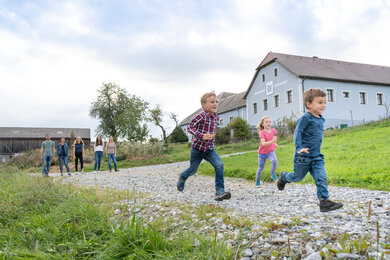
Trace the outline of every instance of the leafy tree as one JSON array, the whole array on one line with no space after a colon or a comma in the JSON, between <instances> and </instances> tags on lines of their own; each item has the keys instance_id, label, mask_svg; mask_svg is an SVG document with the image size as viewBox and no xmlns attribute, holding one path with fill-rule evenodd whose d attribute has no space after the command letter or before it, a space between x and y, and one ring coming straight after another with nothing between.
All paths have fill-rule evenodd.
<instances>
[{"instance_id":1,"label":"leafy tree","mask_svg":"<svg viewBox=\"0 0 390 260\"><path fill-rule=\"evenodd\" d=\"M97 89L98 95L96 101L92 102L89 113L90 116L99 120L99 124L96 132L104 137L113 136L116 141L118 137L124 138L130 141L142 141L146 139L148 134L148 130L145 121L147 120L146 113L148 107L148 103L139 98L134 95L130 95L126 90L113 83L103 83L102 87L98 91Z\"/></svg>"},{"instance_id":2,"label":"leafy tree","mask_svg":"<svg viewBox=\"0 0 390 260\"><path fill-rule=\"evenodd\" d=\"M185 133L181 127L176 127L173 131L169 136L168 140L172 143L188 142L188 137Z\"/></svg>"},{"instance_id":3,"label":"leafy tree","mask_svg":"<svg viewBox=\"0 0 390 260\"><path fill-rule=\"evenodd\" d=\"M226 144L230 142L230 129L229 127L226 127L222 128L217 128L215 138L216 144Z\"/></svg>"},{"instance_id":4,"label":"leafy tree","mask_svg":"<svg viewBox=\"0 0 390 260\"><path fill-rule=\"evenodd\" d=\"M246 139L251 137L251 133L249 129L249 125L245 120L240 117L237 117L233 119L233 120L229 125L233 130L234 128L234 137L235 137L241 140L246 140Z\"/></svg>"},{"instance_id":5,"label":"leafy tree","mask_svg":"<svg viewBox=\"0 0 390 260\"><path fill-rule=\"evenodd\" d=\"M166 130L165 129L162 125L163 116L164 114L159 105L155 105L157 106L155 108L150 110L150 120L157 126L161 128L163 135L163 141L165 142L167 138L166 134Z\"/></svg>"}]
</instances>

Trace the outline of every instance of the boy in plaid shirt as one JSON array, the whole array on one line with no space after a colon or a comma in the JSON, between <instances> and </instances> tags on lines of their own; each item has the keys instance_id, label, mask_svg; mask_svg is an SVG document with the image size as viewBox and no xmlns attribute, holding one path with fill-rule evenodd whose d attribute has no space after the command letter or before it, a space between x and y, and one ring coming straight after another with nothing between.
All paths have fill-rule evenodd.
<instances>
[{"instance_id":1,"label":"boy in plaid shirt","mask_svg":"<svg viewBox=\"0 0 390 260\"><path fill-rule=\"evenodd\" d=\"M216 114L218 106L218 100L216 94L212 92L204 94L201 98L201 103L203 111L195 115L190 122L187 129L194 137L192 144L190 159L190 167L183 172L180 176L177 185L178 191L183 191L186 180L191 176L195 174L202 160L204 159L210 163L215 169L215 183L216 193L215 200L220 201L231 198L230 192L224 192L224 175L223 163L218 155L213 148L214 148L215 138L214 138L219 119L218 115Z\"/></svg>"}]
</instances>

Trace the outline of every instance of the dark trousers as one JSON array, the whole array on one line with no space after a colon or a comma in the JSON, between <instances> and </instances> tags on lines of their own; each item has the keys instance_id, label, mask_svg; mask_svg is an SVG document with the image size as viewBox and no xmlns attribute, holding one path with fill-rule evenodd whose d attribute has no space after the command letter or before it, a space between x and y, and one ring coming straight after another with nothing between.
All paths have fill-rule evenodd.
<instances>
[{"instance_id":1,"label":"dark trousers","mask_svg":"<svg viewBox=\"0 0 390 260\"><path fill-rule=\"evenodd\" d=\"M83 171L83 157L82 152L75 152L75 170L78 171L78 160L80 160L81 171L82 169Z\"/></svg>"}]
</instances>

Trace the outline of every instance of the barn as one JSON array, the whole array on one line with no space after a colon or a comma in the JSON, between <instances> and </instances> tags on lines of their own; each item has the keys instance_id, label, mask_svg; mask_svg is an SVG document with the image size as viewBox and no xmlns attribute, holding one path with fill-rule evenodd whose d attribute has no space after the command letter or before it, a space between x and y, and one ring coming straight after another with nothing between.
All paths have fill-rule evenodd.
<instances>
[{"instance_id":1,"label":"barn","mask_svg":"<svg viewBox=\"0 0 390 260\"><path fill-rule=\"evenodd\" d=\"M42 143L45 139L46 132L50 134L52 139L55 143L59 142L60 138L64 137L69 146L76 136L80 136L83 140L86 146L89 146L91 141L90 136L90 129L86 128L43 128L21 127L0 127L0 162L4 162L8 160L13 156L18 153L33 149L39 149Z\"/></svg>"}]
</instances>

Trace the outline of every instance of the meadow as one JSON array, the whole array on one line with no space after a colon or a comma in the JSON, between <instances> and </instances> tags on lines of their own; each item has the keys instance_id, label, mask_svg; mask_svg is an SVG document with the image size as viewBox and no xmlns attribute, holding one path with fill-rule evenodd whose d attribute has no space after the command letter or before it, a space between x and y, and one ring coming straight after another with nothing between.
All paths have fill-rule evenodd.
<instances>
[{"instance_id":1,"label":"meadow","mask_svg":"<svg viewBox=\"0 0 390 260\"><path fill-rule=\"evenodd\" d=\"M331 185L390 191L390 120L381 120L383 121L374 122L361 126L325 131L324 138L321 150L325 157L325 163L328 179L328 183ZM249 152L249 153L223 158L225 172L225 176L255 180L256 172L258 166L257 159L257 152ZM291 142L287 144L281 145L277 148L276 153L278 159L277 174L279 175L280 171L293 171L293 166L294 144ZM199 170L199 174L214 175L214 171L210 165L206 163L200 166ZM262 181L271 181L270 174L270 163L268 160L262 175ZM309 173L301 183L315 183Z\"/></svg>"}]
</instances>

